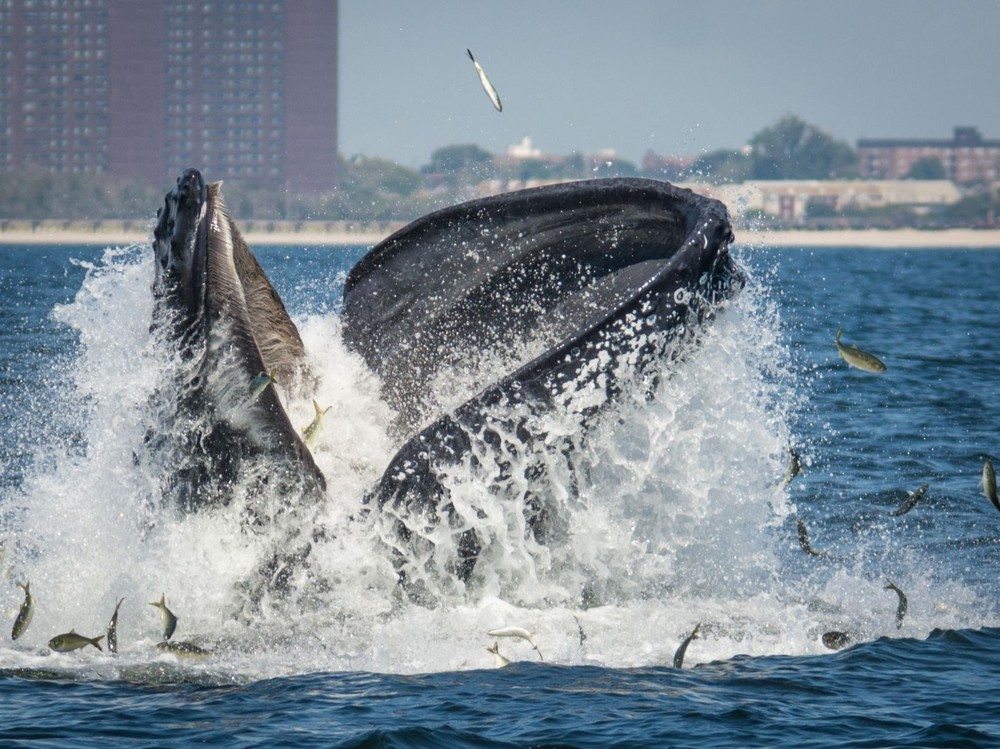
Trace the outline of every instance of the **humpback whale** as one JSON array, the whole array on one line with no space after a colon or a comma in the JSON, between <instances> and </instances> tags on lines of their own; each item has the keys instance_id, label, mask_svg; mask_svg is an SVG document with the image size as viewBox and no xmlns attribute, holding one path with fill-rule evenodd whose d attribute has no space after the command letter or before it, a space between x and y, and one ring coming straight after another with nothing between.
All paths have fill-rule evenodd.
<instances>
[{"instance_id":1,"label":"humpback whale","mask_svg":"<svg viewBox=\"0 0 1000 749\"><path fill-rule=\"evenodd\" d=\"M657 369L654 364L712 315L718 304L742 286L743 275L727 250L734 236L723 204L659 181L640 179L597 179L546 186L481 199L438 211L410 224L371 250L351 271L344 290L344 338L382 378L385 397L399 413L402 433L418 432L403 444L367 500L393 522L382 536L396 546L401 579L422 575L408 560L432 558L433 548L411 553L413 545L428 547L420 528L446 517L454 530L456 552L445 568L464 581L470 576L484 541L475 529L463 528L440 477L464 461L476 462L482 444L504 454L500 474L508 472L511 463L526 463L529 487L520 500L528 530L543 544L559 533L559 507L539 486L549 456L532 456L533 445L553 446L534 417L557 410L577 409L581 425L615 399L624 384ZM466 392L452 379L440 385L441 373L472 372ZM558 448L567 454L573 447L557 441ZM451 404L439 401L444 390Z\"/></svg>"},{"instance_id":2,"label":"humpback whale","mask_svg":"<svg viewBox=\"0 0 1000 749\"><path fill-rule=\"evenodd\" d=\"M518 498L526 529L542 544L558 537L558 507L536 481L545 470L531 463L533 444L560 450L571 460L572 444L550 437L535 417L569 410L579 415L581 430L632 382L658 374L657 361L676 352L744 282L728 250L733 237L723 204L657 180L599 179L534 188L480 199L437 211L413 222L371 249L346 278L341 318L344 340L380 379L383 396L398 415L393 428L398 451L359 507L358 517L374 517L378 535L392 551L401 583L418 579L436 550L420 529L430 524L448 527L456 542L436 564L466 582L472 575L484 540L463 523L449 496L447 477L461 463L476 465L488 453L503 454L509 474L511 449L527 456L522 480L530 489ZM310 384L302 341L287 311L226 210L219 183L206 183L198 170L188 169L165 198L154 233L155 266L153 335L176 351L174 371L156 415L169 424L152 430L150 444L173 450L175 466L163 494L185 513L228 502L243 491L249 527L294 516L281 547L262 569L263 588L287 581L288 570L304 560L320 534L306 530L308 509L324 502L326 481L289 419L277 391L308 395ZM250 383L264 374L275 382L251 397Z\"/></svg>"},{"instance_id":3,"label":"humpback whale","mask_svg":"<svg viewBox=\"0 0 1000 749\"><path fill-rule=\"evenodd\" d=\"M273 550L246 584L245 598L255 607L266 591L288 592L289 578L308 556L314 536L323 531L306 529L325 497L325 479L287 415L275 387L291 390L310 382L301 339L280 298L231 219L221 195L221 183L206 183L199 171L190 168L181 175L159 211L153 235L154 264L152 337L168 352L168 366L152 400L143 454L162 468L162 501L186 513L238 502L244 530L272 529ZM269 384L260 388L261 374Z\"/></svg>"}]
</instances>

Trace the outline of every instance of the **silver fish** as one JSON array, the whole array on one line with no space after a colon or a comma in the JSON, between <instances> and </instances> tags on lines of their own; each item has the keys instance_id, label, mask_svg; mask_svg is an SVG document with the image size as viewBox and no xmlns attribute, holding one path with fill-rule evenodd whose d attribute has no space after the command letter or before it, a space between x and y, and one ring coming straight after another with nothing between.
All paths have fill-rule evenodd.
<instances>
[{"instance_id":1,"label":"silver fish","mask_svg":"<svg viewBox=\"0 0 1000 749\"><path fill-rule=\"evenodd\" d=\"M830 631L822 634L822 641L825 646L832 650L839 650L853 643L854 637L849 633L841 631Z\"/></svg>"},{"instance_id":2,"label":"silver fish","mask_svg":"<svg viewBox=\"0 0 1000 749\"><path fill-rule=\"evenodd\" d=\"M788 466L782 482L782 487L787 487L795 477L802 472L801 456L796 448L792 446L789 446L785 449L788 456Z\"/></svg>"},{"instance_id":3,"label":"silver fish","mask_svg":"<svg viewBox=\"0 0 1000 749\"><path fill-rule=\"evenodd\" d=\"M928 489L929 484L924 484L914 492L910 493L909 497L895 510L888 513L891 516L900 516L905 514L911 510L926 493Z\"/></svg>"},{"instance_id":4,"label":"silver fish","mask_svg":"<svg viewBox=\"0 0 1000 749\"><path fill-rule=\"evenodd\" d=\"M113 654L117 654L117 621L120 606L124 599L124 596L117 603L107 628L106 637L108 652Z\"/></svg>"},{"instance_id":5,"label":"silver fish","mask_svg":"<svg viewBox=\"0 0 1000 749\"><path fill-rule=\"evenodd\" d=\"M25 632L32 620L34 608L34 600L30 592L30 581L23 584L17 583L21 587L25 594L24 600L15 619L12 630L11 639L16 640Z\"/></svg>"},{"instance_id":6,"label":"silver fish","mask_svg":"<svg viewBox=\"0 0 1000 749\"><path fill-rule=\"evenodd\" d=\"M817 551L812 548L810 542L807 529L802 519L796 518L798 538L801 548L809 555L820 557L826 556L826 552Z\"/></svg>"},{"instance_id":7,"label":"silver fish","mask_svg":"<svg viewBox=\"0 0 1000 749\"><path fill-rule=\"evenodd\" d=\"M78 634L73 629L70 632L58 635L49 640L48 646L51 650L59 652L67 652L85 647L87 645L91 645L103 652L99 642L105 635L98 635L97 637L91 638Z\"/></svg>"},{"instance_id":8,"label":"silver fish","mask_svg":"<svg viewBox=\"0 0 1000 749\"><path fill-rule=\"evenodd\" d=\"M697 637L701 625L700 621L695 627L691 634L687 636L675 652L673 660L673 667L678 669L682 668L686 651L691 641Z\"/></svg>"},{"instance_id":9,"label":"silver fish","mask_svg":"<svg viewBox=\"0 0 1000 749\"><path fill-rule=\"evenodd\" d=\"M304 441L307 446L312 447L318 432L322 424L323 416L331 410L332 406L322 409L316 400L312 400L315 411L315 416L311 423L303 429L303 435Z\"/></svg>"},{"instance_id":10,"label":"silver fish","mask_svg":"<svg viewBox=\"0 0 1000 749\"><path fill-rule=\"evenodd\" d=\"M487 636L498 637L513 637L522 639L529 642L538 655L539 660L544 660L538 647L535 635L520 627L504 627L506 628L495 629L487 632Z\"/></svg>"},{"instance_id":11,"label":"silver fish","mask_svg":"<svg viewBox=\"0 0 1000 749\"><path fill-rule=\"evenodd\" d=\"M468 56L473 63L481 84L496 110L502 112L502 105L498 94L495 88L480 65L475 59L471 50L467 49Z\"/></svg>"},{"instance_id":12,"label":"silver fish","mask_svg":"<svg viewBox=\"0 0 1000 749\"><path fill-rule=\"evenodd\" d=\"M497 669L507 665L511 662L499 652L498 642L495 641L493 645L486 648L486 650L494 655L494 665Z\"/></svg>"},{"instance_id":13,"label":"silver fish","mask_svg":"<svg viewBox=\"0 0 1000 749\"><path fill-rule=\"evenodd\" d=\"M157 602L150 602L150 605L160 609L161 619L163 630L163 637L165 641L170 639L176 628L178 619L165 604L165 594L161 594L161 599Z\"/></svg>"},{"instance_id":14,"label":"silver fish","mask_svg":"<svg viewBox=\"0 0 1000 749\"><path fill-rule=\"evenodd\" d=\"M886 366L883 362L873 355L853 345L841 343L841 339L842 329L838 329L835 340L839 355L850 365L861 370L873 373L881 373L886 371Z\"/></svg>"},{"instance_id":15,"label":"silver fish","mask_svg":"<svg viewBox=\"0 0 1000 749\"><path fill-rule=\"evenodd\" d=\"M984 464L982 475L982 484L985 495L997 510L1000 511L1000 498L998 498L998 491L995 471L990 458L986 458Z\"/></svg>"},{"instance_id":16,"label":"silver fish","mask_svg":"<svg viewBox=\"0 0 1000 749\"><path fill-rule=\"evenodd\" d=\"M583 648L586 640L587 636L578 618L574 615L574 619L576 623L578 628L578 632L580 647Z\"/></svg>"},{"instance_id":17,"label":"silver fish","mask_svg":"<svg viewBox=\"0 0 1000 749\"><path fill-rule=\"evenodd\" d=\"M883 586L885 590L891 590L895 591L898 597L898 605L896 615L896 623L897 629L901 628L904 618L908 608L908 601L906 595L891 581L887 581L887 585Z\"/></svg>"},{"instance_id":18,"label":"silver fish","mask_svg":"<svg viewBox=\"0 0 1000 749\"><path fill-rule=\"evenodd\" d=\"M210 657L211 652L192 643L187 641L168 641L164 640L155 646L159 651L170 654L180 658L188 658L193 659Z\"/></svg>"}]
</instances>

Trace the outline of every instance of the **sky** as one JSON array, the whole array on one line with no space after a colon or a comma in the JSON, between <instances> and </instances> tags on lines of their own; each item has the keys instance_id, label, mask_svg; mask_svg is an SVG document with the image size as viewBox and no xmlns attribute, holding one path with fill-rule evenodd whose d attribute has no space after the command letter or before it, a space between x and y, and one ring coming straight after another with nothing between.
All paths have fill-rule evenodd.
<instances>
[{"instance_id":1,"label":"sky","mask_svg":"<svg viewBox=\"0 0 1000 749\"><path fill-rule=\"evenodd\" d=\"M955 125L977 126L985 138L1000 139L1000 0L493 0L340 0L339 145L340 154L387 158L413 169L429 162L433 151L443 146L472 143L499 154L526 136L547 154L596 153L609 148L637 165L649 149L661 154L696 155L723 148L741 148L758 132L792 113L854 147L857 138L949 138ZM494 111L465 52L470 48L499 92L504 111Z\"/></svg>"}]
</instances>

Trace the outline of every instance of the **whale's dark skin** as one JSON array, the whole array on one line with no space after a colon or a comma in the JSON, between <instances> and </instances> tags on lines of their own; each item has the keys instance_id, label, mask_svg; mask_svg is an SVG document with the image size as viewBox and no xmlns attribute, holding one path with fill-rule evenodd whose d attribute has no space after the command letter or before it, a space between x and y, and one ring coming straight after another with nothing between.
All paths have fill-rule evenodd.
<instances>
[{"instance_id":1,"label":"whale's dark skin","mask_svg":"<svg viewBox=\"0 0 1000 749\"><path fill-rule=\"evenodd\" d=\"M199 171L190 168L181 175L174 190L167 194L154 231L155 276L153 333L178 350L181 363L175 375L177 421L191 428L163 430L181 438L180 463L169 478L169 492L184 511L207 505L228 503L231 483L244 479L243 472L262 463L270 469L258 476L260 484L277 483L296 500L320 501L326 481L290 421L273 385L252 397L249 383L263 373L273 372L278 385L289 389L306 377L304 345L280 299L231 220L221 195L221 183L206 184Z\"/></svg>"},{"instance_id":2,"label":"whale's dark skin","mask_svg":"<svg viewBox=\"0 0 1000 749\"><path fill-rule=\"evenodd\" d=\"M638 179L607 179L562 184L486 198L432 213L386 239L354 267L346 282L343 315L345 339L382 378L385 397L400 412L399 431L416 435L407 438L367 500L384 512L388 505L399 519L396 530L400 550L412 541L410 528L454 515L438 476L469 457L476 442L500 447L497 414L519 406L521 415L503 424L503 434L514 433L527 450L540 437L522 415L558 408L567 389L589 386L600 390L599 402L581 415L581 422L613 400L622 385L617 378L619 357L628 356L630 376L641 376L677 336L689 336L718 303L742 286L742 276L727 250L734 236L723 204L661 182ZM527 339L542 353L526 361L511 357L508 372L492 382L471 381L482 388L457 397L462 404L443 413L435 410L435 376L452 368L475 369L478 351L518 351ZM450 567L463 581L472 573L481 545L475 531L459 529L458 556ZM526 526L542 543L552 531L552 514L543 496L525 501ZM396 564L405 578L404 551Z\"/></svg>"},{"instance_id":3,"label":"whale's dark skin","mask_svg":"<svg viewBox=\"0 0 1000 749\"><path fill-rule=\"evenodd\" d=\"M551 354L540 356L529 368L535 372L547 371L563 351L590 340L643 303L639 296L653 286L657 292L646 300L669 315L687 309L687 304L666 305L666 297L681 288L693 291L702 274L717 270L720 279L732 269L726 248L733 237L724 205L662 182L640 179L599 179L546 186L476 200L435 212L410 224L372 249L352 270L345 285L343 315L345 339L382 378L387 399L400 413L403 432L436 415L429 387L437 373L450 367L474 365L477 353L505 351L526 338L539 338ZM664 330L675 323L662 317L656 326Z\"/></svg>"},{"instance_id":4,"label":"whale's dark skin","mask_svg":"<svg viewBox=\"0 0 1000 749\"><path fill-rule=\"evenodd\" d=\"M651 179L609 179L553 185L472 201L422 217L375 247L352 269L345 286L342 325L345 342L380 376L386 401L399 413L394 428L400 449L365 500L364 512L389 513L396 566L404 585L409 575L407 547L418 542L411 530L427 523L447 522L458 538L457 556L445 565L464 581L472 576L482 544L475 531L458 524L440 475L478 453L514 449L527 453L545 438L529 417L568 408L566 394L584 386L593 397L577 410L581 429L633 379L660 372L656 365L676 339L688 338L743 281L727 249L733 237L723 204ZM326 482L270 386L250 405L232 400L260 372L274 371L281 387L309 386L302 343L279 298L225 210L218 186L206 184L197 170L187 170L167 197L156 227L155 333L177 347L181 357L179 417L202 425L178 451L189 456L174 473L174 493L182 510L193 511L213 502L226 502L225 492L246 465L266 463L283 467L262 480L277 482L290 505L319 503ZM554 536L554 510L540 491L522 499L526 530L541 543ZM308 539L287 555L276 554L262 576L275 580L309 553ZM456 369L465 374L441 390L440 380ZM529 466L524 476L531 485L535 469Z\"/></svg>"}]
</instances>

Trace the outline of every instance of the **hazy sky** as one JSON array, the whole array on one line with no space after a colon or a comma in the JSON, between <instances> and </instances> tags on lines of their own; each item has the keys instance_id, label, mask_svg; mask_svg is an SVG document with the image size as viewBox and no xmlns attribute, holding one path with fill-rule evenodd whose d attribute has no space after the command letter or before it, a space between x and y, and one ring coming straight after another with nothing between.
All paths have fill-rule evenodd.
<instances>
[{"instance_id":1,"label":"hazy sky","mask_svg":"<svg viewBox=\"0 0 1000 749\"><path fill-rule=\"evenodd\" d=\"M739 148L757 131L792 113L853 145L858 137L950 137L954 125L977 125L985 138L1000 138L1000 0L615 0L340 0L340 152L389 158L412 168L427 163L436 147L473 142L497 154L526 135L545 153L593 152L614 147L622 157L638 163L649 148L660 153L696 154L722 147ZM484 93L465 51L470 47L500 93L504 112L497 113Z\"/></svg>"}]
</instances>

